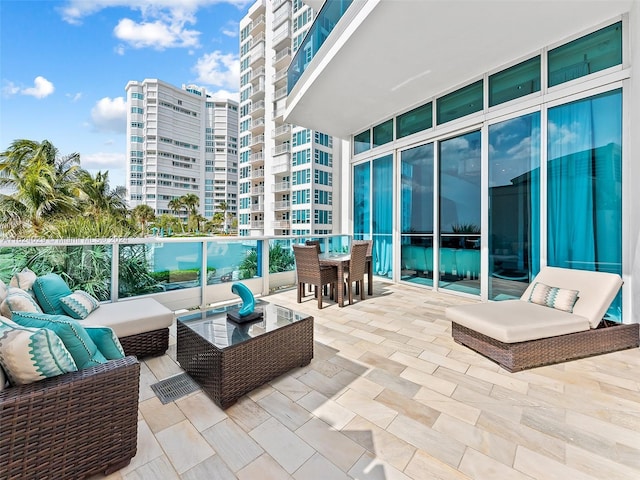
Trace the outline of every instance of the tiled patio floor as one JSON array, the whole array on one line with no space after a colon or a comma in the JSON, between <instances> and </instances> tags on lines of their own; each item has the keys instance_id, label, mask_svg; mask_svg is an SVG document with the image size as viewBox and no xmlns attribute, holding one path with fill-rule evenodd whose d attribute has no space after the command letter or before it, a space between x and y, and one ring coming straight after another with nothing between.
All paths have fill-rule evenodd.
<instances>
[{"instance_id":1,"label":"tiled patio floor","mask_svg":"<svg viewBox=\"0 0 640 480\"><path fill-rule=\"evenodd\" d=\"M444 318L444 307L468 300L415 288L377 282L375 296L342 309L329 300L320 311L311 295L297 305L295 289L269 296L265 299L315 316L315 357L308 367L297 369L255 391L224 412L200 391L162 406L149 385L181 372L175 361L175 328L172 333L172 346L167 355L146 360L142 365L138 452L131 464L108 479L296 479L300 480L379 479L454 479L471 478L510 479L640 479L640 349L636 349L512 374L451 340L449 323Z\"/></svg>"}]
</instances>

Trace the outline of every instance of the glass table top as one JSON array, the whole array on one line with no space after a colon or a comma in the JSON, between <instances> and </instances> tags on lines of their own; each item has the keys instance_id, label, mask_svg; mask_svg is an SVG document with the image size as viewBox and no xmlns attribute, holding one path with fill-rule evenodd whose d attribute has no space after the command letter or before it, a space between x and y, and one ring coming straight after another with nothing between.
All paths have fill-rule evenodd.
<instances>
[{"instance_id":1,"label":"glass table top","mask_svg":"<svg viewBox=\"0 0 640 480\"><path fill-rule=\"evenodd\" d=\"M263 319L240 324L227 320L227 312L238 309L242 303L209 309L192 313L188 313L177 318L182 323L214 345L219 348L223 348L239 344L245 341L291 324L309 318L308 314L294 311L290 309L263 301L256 301L255 311L263 310Z\"/></svg>"}]
</instances>

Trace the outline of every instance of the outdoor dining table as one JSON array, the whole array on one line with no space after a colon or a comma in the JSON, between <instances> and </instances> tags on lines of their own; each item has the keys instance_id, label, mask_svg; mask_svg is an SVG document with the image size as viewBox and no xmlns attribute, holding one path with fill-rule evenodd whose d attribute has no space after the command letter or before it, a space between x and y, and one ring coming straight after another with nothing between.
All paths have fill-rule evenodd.
<instances>
[{"instance_id":1,"label":"outdoor dining table","mask_svg":"<svg viewBox=\"0 0 640 480\"><path fill-rule=\"evenodd\" d=\"M320 266L335 266L337 269L337 274L339 279L344 279L344 275L345 269L348 269L351 258L349 253L324 253L319 255ZM372 260L372 256L367 256L368 295L373 295L373 283L372 285L373 278L371 264ZM344 307L344 288L339 286L337 287L337 302L339 307Z\"/></svg>"}]
</instances>

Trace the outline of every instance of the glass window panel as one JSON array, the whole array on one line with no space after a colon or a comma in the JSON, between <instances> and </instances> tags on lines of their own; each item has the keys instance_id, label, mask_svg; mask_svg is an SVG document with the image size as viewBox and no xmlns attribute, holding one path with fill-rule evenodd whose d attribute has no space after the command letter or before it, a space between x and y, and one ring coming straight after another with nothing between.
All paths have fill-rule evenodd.
<instances>
[{"instance_id":1,"label":"glass window panel","mask_svg":"<svg viewBox=\"0 0 640 480\"><path fill-rule=\"evenodd\" d=\"M548 85L551 87L622 63L622 23L619 22L549 51L548 56Z\"/></svg>"},{"instance_id":2,"label":"glass window panel","mask_svg":"<svg viewBox=\"0 0 640 480\"><path fill-rule=\"evenodd\" d=\"M403 151L401 155L401 183L402 187L400 212L402 236L401 241L401 279L409 282L431 286L433 282L433 235L434 151L433 142Z\"/></svg>"},{"instance_id":3,"label":"glass window panel","mask_svg":"<svg viewBox=\"0 0 640 480\"><path fill-rule=\"evenodd\" d=\"M374 127L373 128L373 146L375 147L383 145L392 141L393 139L393 118L387 121Z\"/></svg>"},{"instance_id":4,"label":"glass window panel","mask_svg":"<svg viewBox=\"0 0 640 480\"><path fill-rule=\"evenodd\" d=\"M398 116L396 121L397 125L397 138L402 138L417 132L428 129L432 127L432 103L430 102Z\"/></svg>"},{"instance_id":5,"label":"glass window panel","mask_svg":"<svg viewBox=\"0 0 640 480\"><path fill-rule=\"evenodd\" d=\"M539 272L540 202L540 112L530 114L489 126L489 277L489 299L500 300L520 297L532 278Z\"/></svg>"},{"instance_id":6,"label":"glass window panel","mask_svg":"<svg viewBox=\"0 0 640 480\"><path fill-rule=\"evenodd\" d=\"M540 55L495 74L489 77L489 106L493 106L536 92L540 91L541 67Z\"/></svg>"},{"instance_id":7,"label":"glass window panel","mask_svg":"<svg viewBox=\"0 0 640 480\"><path fill-rule=\"evenodd\" d=\"M439 175L440 199L439 206L441 235L439 249L439 287L474 294L480 293L481 176L481 132L476 131L441 142L439 146L440 171Z\"/></svg>"},{"instance_id":8,"label":"glass window panel","mask_svg":"<svg viewBox=\"0 0 640 480\"><path fill-rule=\"evenodd\" d=\"M361 235L370 234L370 162L354 165L354 210L353 214L354 230L354 235Z\"/></svg>"},{"instance_id":9,"label":"glass window panel","mask_svg":"<svg viewBox=\"0 0 640 480\"><path fill-rule=\"evenodd\" d=\"M437 116L437 123L442 124L478 111L483 110L483 80L479 81L446 95L436 100Z\"/></svg>"},{"instance_id":10,"label":"glass window panel","mask_svg":"<svg viewBox=\"0 0 640 480\"><path fill-rule=\"evenodd\" d=\"M366 131L354 136L354 155L367 151L371 148L371 137L370 130L366 130Z\"/></svg>"},{"instance_id":11,"label":"glass window panel","mask_svg":"<svg viewBox=\"0 0 640 480\"><path fill-rule=\"evenodd\" d=\"M372 188L372 216L373 250L373 271L378 275L392 277L392 238L393 216L393 155L387 155L373 161Z\"/></svg>"},{"instance_id":12,"label":"glass window panel","mask_svg":"<svg viewBox=\"0 0 640 480\"><path fill-rule=\"evenodd\" d=\"M548 226L547 248L549 265L567 268L622 273L622 93L620 89L549 109L548 120L547 204ZM622 319L621 293L607 312L609 318Z\"/></svg>"}]
</instances>

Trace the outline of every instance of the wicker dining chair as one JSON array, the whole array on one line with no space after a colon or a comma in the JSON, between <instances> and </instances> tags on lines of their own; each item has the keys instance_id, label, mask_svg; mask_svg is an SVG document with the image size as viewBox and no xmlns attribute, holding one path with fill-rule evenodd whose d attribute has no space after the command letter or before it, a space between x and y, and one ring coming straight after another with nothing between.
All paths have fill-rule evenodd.
<instances>
[{"instance_id":1,"label":"wicker dining chair","mask_svg":"<svg viewBox=\"0 0 640 480\"><path fill-rule=\"evenodd\" d=\"M363 244L367 244L366 265L366 271L368 278L368 282L371 280L372 276L373 260L372 255L373 240L353 240L351 245ZM373 290L372 285L368 284L368 291L369 295L373 295ZM356 284L356 294L360 293L359 292L359 284Z\"/></svg>"},{"instance_id":2,"label":"wicker dining chair","mask_svg":"<svg viewBox=\"0 0 640 480\"><path fill-rule=\"evenodd\" d=\"M297 281L298 290L297 297L297 302L300 303L306 284L312 284L315 288L315 293L318 300L318 308L322 309L323 291L323 286L330 285L332 296L335 290L338 281L337 272L337 268L332 266L321 266L317 252L316 246L297 245L293 245L296 265Z\"/></svg>"},{"instance_id":3,"label":"wicker dining chair","mask_svg":"<svg viewBox=\"0 0 640 480\"><path fill-rule=\"evenodd\" d=\"M316 240L309 240L305 241L305 246L316 246L317 254L320 255L321 253L320 241ZM313 292L313 285L309 284L309 292ZM305 291L303 288L302 294L303 298L305 295ZM326 293L326 286L325 288L325 295Z\"/></svg>"},{"instance_id":4,"label":"wicker dining chair","mask_svg":"<svg viewBox=\"0 0 640 480\"><path fill-rule=\"evenodd\" d=\"M361 301L365 299L364 284L365 272L366 274L367 253L368 245L365 243L357 243L353 242L351 250L351 255L346 280L347 284L349 304L353 304L353 293L352 286L354 281L359 288L360 296Z\"/></svg>"}]
</instances>

